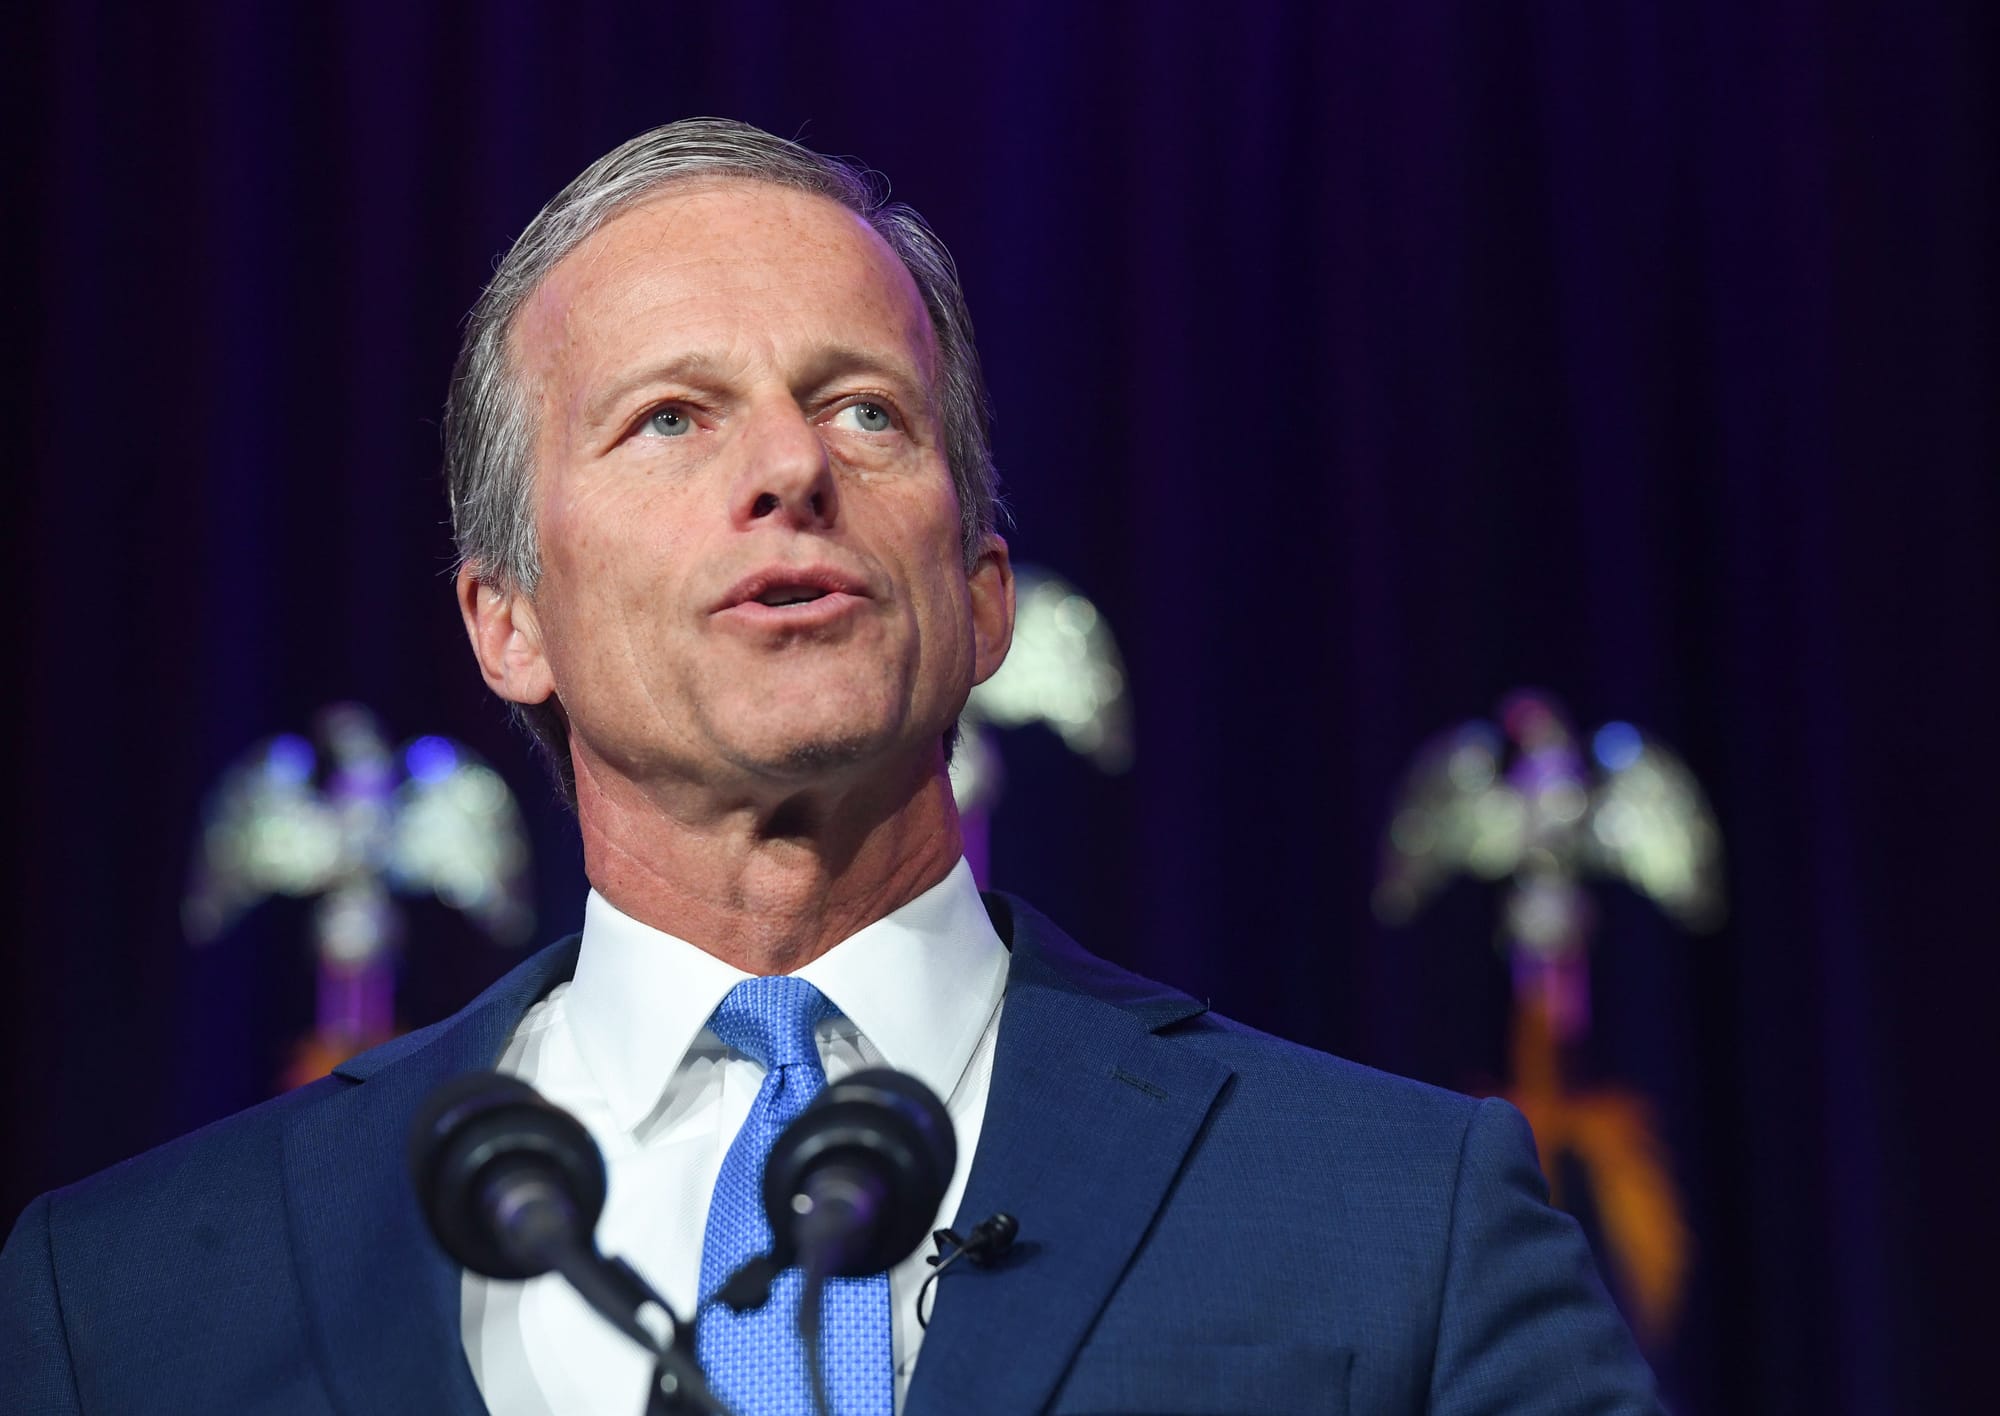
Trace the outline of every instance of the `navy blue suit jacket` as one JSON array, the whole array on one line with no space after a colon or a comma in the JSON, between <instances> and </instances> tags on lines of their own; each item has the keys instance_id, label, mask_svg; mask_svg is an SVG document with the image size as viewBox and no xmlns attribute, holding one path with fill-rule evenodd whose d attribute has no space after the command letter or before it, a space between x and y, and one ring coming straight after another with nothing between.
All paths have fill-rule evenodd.
<instances>
[{"instance_id":1,"label":"navy blue suit jacket","mask_svg":"<svg viewBox=\"0 0 2000 1416\"><path fill-rule=\"evenodd\" d=\"M990 1097L959 1226L1002 1208L1020 1217L1022 1238L1009 1262L988 1270L957 1268L942 1279L904 1416L1039 1412L1620 1413L1657 1411L1650 1375L1602 1290L1575 1223L1547 1206L1527 1127L1509 1106L1433 1090L1259 1034L1209 1013L1200 1002L1093 958L1025 904L997 894L987 901L1012 955ZM573 971L574 938L532 957L454 1017L356 1058L330 1077L32 1203L0 1255L0 1408L10 1413L345 1413L349 1416L476 1416L483 1408L460 1345L460 1273L431 1242L405 1174L405 1133L418 1102L447 1076L492 1065L525 1009Z\"/></svg>"}]
</instances>

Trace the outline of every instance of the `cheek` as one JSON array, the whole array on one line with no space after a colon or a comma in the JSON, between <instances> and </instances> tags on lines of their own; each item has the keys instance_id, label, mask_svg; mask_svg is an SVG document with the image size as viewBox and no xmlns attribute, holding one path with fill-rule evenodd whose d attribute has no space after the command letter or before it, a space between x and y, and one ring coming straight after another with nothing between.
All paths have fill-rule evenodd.
<instances>
[{"instance_id":1,"label":"cheek","mask_svg":"<svg viewBox=\"0 0 2000 1416\"><path fill-rule=\"evenodd\" d=\"M920 631L920 651L924 659L938 672L950 666L949 677L955 678L961 668L969 666L972 657L971 606L969 589L959 568L955 548L951 554L937 556L926 563L913 580Z\"/></svg>"},{"instance_id":2,"label":"cheek","mask_svg":"<svg viewBox=\"0 0 2000 1416\"><path fill-rule=\"evenodd\" d=\"M684 573L696 556L654 492L635 496L630 489L581 489L546 501L541 519L544 578L546 652L560 692L609 703L644 692L643 684L666 662L680 657L666 652L665 642L681 624L689 591Z\"/></svg>"},{"instance_id":3,"label":"cheek","mask_svg":"<svg viewBox=\"0 0 2000 1416\"><path fill-rule=\"evenodd\" d=\"M605 478L545 503L539 522L544 567L578 591L577 600L615 601L634 590L654 596L669 569L689 564L689 555L671 494L661 482L648 478L636 485L621 485L616 479Z\"/></svg>"},{"instance_id":4,"label":"cheek","mask_svg":"<svg viewBox=\"0 0 2000 1416\"><path fill-rule=\"evenodd\" d=\"M911 548L908 572L915 607L924 624L926 636L941 651L960 654L970 642L970 594L962 566L957 503L946 480L943 495L934 493L909 509L903 523L903 544Z\"/></svg>"}]
</instances>

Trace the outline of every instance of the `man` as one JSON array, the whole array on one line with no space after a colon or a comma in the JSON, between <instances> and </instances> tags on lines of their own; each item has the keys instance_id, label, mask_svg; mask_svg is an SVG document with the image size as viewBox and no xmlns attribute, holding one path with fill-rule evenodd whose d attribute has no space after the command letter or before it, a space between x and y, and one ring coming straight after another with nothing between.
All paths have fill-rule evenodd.
<instances>
[{"instance_id":1,"label":"man","mask_svg":"<svg viewBox=\"0 0 2000 1416\"><path fill-rule=\"evenodd\" d=\"M1655 1411L1649 1376L1598 1285L1575 1225L1546 1206L1527 1131L1514 1112L1387 1077L1241 1029L1181 994L1096 961L1020 901L973 891L946 776L950 732L969 691L1005 657L1014 608L1007 546L994 532L981 380L950 259L911 213L883 205L851 170L749 128L699 120L643 134L586 171L529 227L475 311L453 388L447 435L461 606L480 671L547 744L576 806L592 888L583 933L528 962L454 1018L358 1058L325 1080L31 1205L0 1263L0 1394L8 1411L559 1412L640 1409L647 1365L551 1279L497 1284L453 1269L426 1236L401 1159L411 1113L442 1079L498 1064L581 1116L607 1153L612 1195L599 1233L688 1313L762 1237L746 1202L770 1135L830 1077L882 1061L918 1075L949 1101L961 1155L939 1222L1016 1213L1023 1239L1004 1263L946 1274L927 1330L916 1315L922 1256L829 1297L825 1373L839 1412ZM702 1355L717 1388L746 1414L809 1409L805 1359L788 1332L795 1280L761 1316L703 1318Z\"/></svg>"}]
</instances>

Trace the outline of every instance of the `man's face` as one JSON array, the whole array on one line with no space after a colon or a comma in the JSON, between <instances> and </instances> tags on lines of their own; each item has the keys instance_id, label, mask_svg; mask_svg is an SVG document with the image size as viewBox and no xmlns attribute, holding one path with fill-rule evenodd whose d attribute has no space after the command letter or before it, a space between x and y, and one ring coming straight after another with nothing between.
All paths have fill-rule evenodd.
<instances>
[{"instance_id":1,"label":"man's face","mask_svg":"<svg viewBox=\"0 0 2000 1416\"><path fill-rule=\"evenodd\" d=\"M580 775L776 791L932 759L972 685L998 668L1012 627L1011 578L997 537L969 576L963 564L959 506L944 458L935 336L915 285L893 252L855 214L814 195L745 180L679 185L614 219L555 268L516 320L514 368L538 413L535 500L543 573L531 605L518 602L505 694L532 702L553 689L567 712Z\"/></svg>"}]
</instances>

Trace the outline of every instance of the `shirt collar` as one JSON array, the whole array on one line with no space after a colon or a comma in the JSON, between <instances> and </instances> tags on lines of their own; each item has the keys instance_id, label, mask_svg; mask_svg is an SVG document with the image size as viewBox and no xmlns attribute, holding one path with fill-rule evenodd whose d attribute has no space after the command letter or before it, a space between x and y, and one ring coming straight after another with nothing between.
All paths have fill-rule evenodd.
<instances>
[{"instance_id":1,"label":"shirt collar","mask_svg":"<svg viewBox=\"0 0 2000 1416\"><path fill-rule=\"evenodd\" d=\"M1007 955L981 903L969 865L962 858L944 880L797 971L830 999L891 1067L911 1073L946 1099L952 1094L1004 988ZM632 919L592 889L588 897L578 963L564 1005L578 1050L619 1126L631 1130L646 1119L729 989L751 976L688 942Z\"/></svg>"}]
</instances>

